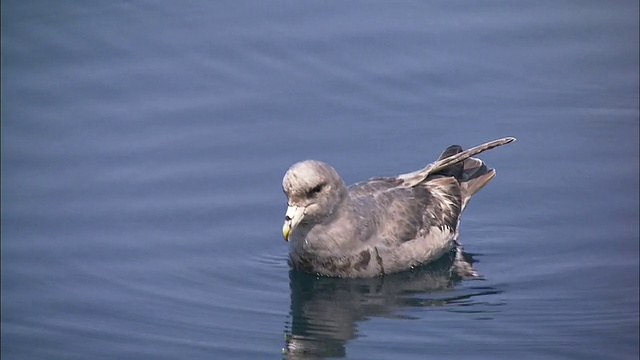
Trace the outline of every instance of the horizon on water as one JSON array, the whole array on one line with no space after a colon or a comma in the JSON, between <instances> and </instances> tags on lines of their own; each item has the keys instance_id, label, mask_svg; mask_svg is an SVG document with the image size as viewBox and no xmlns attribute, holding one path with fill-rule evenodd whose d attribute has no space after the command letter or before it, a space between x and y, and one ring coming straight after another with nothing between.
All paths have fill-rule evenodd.
<instances>
[{"instance_id":1,"label":"horizon on water","mask_svg":"<svg viewBox=\"0 0 640 360\"><path fill-rule=\"evenodd\" d=\"M639 355L639 13L639 2L434 2L321 2L317 3L122 1L99 2L12 0L1 3L1 359L523 359L637 359ZM460 241L480 280L451 276L451 253L428 266L378 277L352 279L322 277L291 270L282 230L287 204L281 181L290 165L308 158L332 165L347 184L420 170L453 144L467 148L511 135L518 141L478 155L498 173L467 205L460 224Z\"/></svg>"}]
</instances>

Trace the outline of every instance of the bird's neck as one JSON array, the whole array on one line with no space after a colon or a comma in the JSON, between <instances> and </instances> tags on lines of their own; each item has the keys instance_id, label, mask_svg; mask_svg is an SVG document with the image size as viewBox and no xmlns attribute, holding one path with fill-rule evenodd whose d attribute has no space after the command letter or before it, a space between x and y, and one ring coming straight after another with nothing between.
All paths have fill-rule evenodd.
<instances>
[{"instance_id":1,"label":"bird's neck","mask_svg":"<svg viewBox=\"0 0 640 360\"><path fill-rule=\"evenodd\" d=\"M346 197L321 223L305 225L296 240L295 246L297 251L304 253L312 252L317 255L324 254L328 256L345 255L352 251L359 251L361 243L352 240L357 238L362 229L356 226L355 215L351 208L350 200Z\"/></svg>"}]
</instances>

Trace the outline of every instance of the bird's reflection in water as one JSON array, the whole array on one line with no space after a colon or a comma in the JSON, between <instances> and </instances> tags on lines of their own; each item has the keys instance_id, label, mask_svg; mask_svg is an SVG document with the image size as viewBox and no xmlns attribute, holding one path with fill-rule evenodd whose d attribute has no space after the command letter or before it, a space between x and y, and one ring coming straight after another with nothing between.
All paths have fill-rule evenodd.
<instances>
[{"instance_id":1,"label":"bird's reflection in water","mask_svg":"<svg viewBox=\"0 0 640 360\"><path fill-rule=\"evenodd\" d=\"M471 255L464 254L465 263L455 260L455 250L434 263L405 272L372 278L354 279L320 277L290 270L291 309L291 322L285 327L285 359L317 359L341 357L346 356L346 346L349 341L356 338L358 323L374 317L410 318L399 314L403 308L417 307L441 306L478 296L499 293L496 289L484 287L462 294L453 292L451 288L463 279L458 273L459 265L468 270L473 262Z\"/></svg>"}]
</instances>

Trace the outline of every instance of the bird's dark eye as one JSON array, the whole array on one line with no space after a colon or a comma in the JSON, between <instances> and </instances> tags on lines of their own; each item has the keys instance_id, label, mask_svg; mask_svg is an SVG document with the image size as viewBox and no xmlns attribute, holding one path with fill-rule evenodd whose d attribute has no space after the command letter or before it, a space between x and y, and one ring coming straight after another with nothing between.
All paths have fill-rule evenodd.
<instances>
[{"instance_id":1,"label":"bird's dark eye","mask_svg":"<svg viewBox=\"0 0 640 360\"><path fill-rule=\"evenodd\" d=\"M320 192L323 188L326 185L323 183L321 183L308 191L308 195L310 196L314 196Z\"/></svg>"}]
</instances>

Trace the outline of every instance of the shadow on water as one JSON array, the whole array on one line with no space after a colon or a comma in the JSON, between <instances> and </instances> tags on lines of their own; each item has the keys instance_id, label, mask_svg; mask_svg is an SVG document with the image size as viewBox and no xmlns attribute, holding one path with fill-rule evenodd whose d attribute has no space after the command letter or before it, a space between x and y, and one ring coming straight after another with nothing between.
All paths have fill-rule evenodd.
<instances>
[{"instance_id":1,"label":"shadow on water","mask_svg":"<svg viewBox=\"0 0 640 360\"><path fill-rule=\"evenodd\" d=\"M475 287L463 293L452 289L463 279L454 272L455 250L434 263L405 272L372 278L354 279L320 277L292 270L289 272L291 297L290 322L285 329L285 346L283 350L285 359L316 359L345 357L347 343L358 337L358 324L371 318L379 317L410 320L415 318L402 314L403 309L424 307L465 306L474 305L474 297L501 293L501 291L490 287ZM465 253L464 258L470 264L474 263L471 254Z\"/></svg>"}]
</instances>

